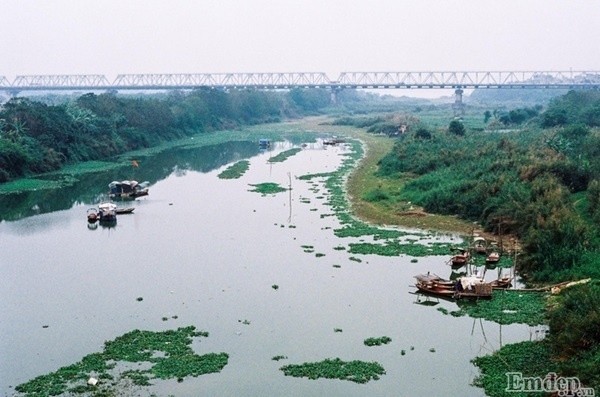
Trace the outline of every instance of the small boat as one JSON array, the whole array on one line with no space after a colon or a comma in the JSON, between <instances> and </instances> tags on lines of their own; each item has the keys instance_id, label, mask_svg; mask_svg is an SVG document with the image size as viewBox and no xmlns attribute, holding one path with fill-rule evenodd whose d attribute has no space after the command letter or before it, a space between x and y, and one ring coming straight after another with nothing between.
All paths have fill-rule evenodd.
<instances>
[{"instance_id":1,"label":"small boat","mask_svg":"<svg viewBox=\"0 0 600 397\"><path fill-rule=\"evenodd\" d=\"M99 220L99 213L98 209L94 208L89 208L87 211L87 216L88 222L93 223L94 223Z\"/></svg>"},{"instance_id":2,"label":"small boat","mask_svg":"<svg viewBox=\"0 0 600 397\"><path fill-rule=\"evenodd\" d=\"M134 199L138 197L145 196L149 194L148 186L149 182L145 182L139 183L134 180L126 180L122 181L114 181L109 184L109 197L112 199Z\"/></svg>"},{"instance_id":3,"label":"small boat","mask_svg":"<svg viewBox=\"0 0 600 397\"><path fill-rule=\"evenodd\" d=\"M421 292L428 294L447 297L453 297L456 291L456 287L455 282L450 280L446 280L436 275L432 275L428 273L427 275L422 274L414 276L417 281L415 285L417 289Z\"/></svg>"},{"instance_id":4,"label":"small boat","mask_svg":"<svg viewBox=\"0 0 600 397\"><path fill-rule=\"evenodd\" d=\"M455 298L490 299L492 298L492 292L493 288L491 283L486 283L483 278L476 274L469 276L461 277L459 281L456 285L456 293Z\"/></svg>"},{"instance_id":5,"label":"small boat","mask_svg":"<svg viewBox=\"0 0 600 397\"><path fill-rule=\"evenodd\" d=\"M464 249L458 249L458 253L451 257L450 262L451 266L456 267L460 267L466 265L470 257L470 254L468 250Z\"/></svg>"},{"instance_id":6,"label":"small boat","mask_svg":"<svg viewBox=\"0 0 600 397\"><path fill-rule=\"evenodd\" d=\"M115 210L117 215L122 214L127 214L134 213L132 212L136 209L133 207L129 207L127 208L116 208L116 210Z\"/></svg>"},{"instance_id":7,"label":"small boat","mask_svg":"<svg viewBox=\"0 0 600 397\"><path fill-rule=\"evenodd\" d=\"M489 264L496 264L499 262L500 258L500 254L496 251L493 251L487 255L486 259L486 263Z\"/></svg>"},{"instance_id":8,"label":"small boat","mask_svg":"<svg viewBox=\"0 0 600 397\"><path fill-rule=\"evenodd\" d=\"M487 283L481 278L476 275L462 277L455 282L451 280L446 280L434 275L426 274L428 275L418 275L414 277L418 280L415 285L418 290L423 293L445 297L449 297L457 299L463 298L480 299L491 299L493 286L492 283Z\"/></svg>"},{"instance_id":9,"label":"small boat","mask_svg":"<svg viewBox=\"0 0 600 397\"><path fill-rule=\"evenodd\" d=\"M117 212L116 213L117 206L113 203L107 202L101 204L98 206L99 214L99 221L103 223L107 223L116 222L117 216L116 218Z\"/></svg>"},{"instance_id":10,"label":"small boat","mask_svg":"<svg viewBox=\"0 0 600 397\"><path fill-rule=\"evenodd\" d=\"M271 146L271 143L269 139L262 138L264 139L259 139L259 147L262 148L267 148Z\"/></svg>"},{"instance_id":11,"label":"small boat","mask_svg":"<svg viewBox=\"0 0 600 397\"><path fill-rule=\"evenodd\" d=\"M505 278L501 278L491 281L490 284L491 284L493 289L506 289L512 286L511 282L512 278L508 277L503 277Z\"/></svg>"},{"instance_id":12,"label":"small boat","mask_svg":"<svg viewBox=\"0 0 600 397\"><path fill-rule=\"evenodd\" d=\"M476 253L485 254L487 253L487 244L485 239L481 237L475 237L473 241L473 246L474 250Z\"/></svg>"}]
</instances>

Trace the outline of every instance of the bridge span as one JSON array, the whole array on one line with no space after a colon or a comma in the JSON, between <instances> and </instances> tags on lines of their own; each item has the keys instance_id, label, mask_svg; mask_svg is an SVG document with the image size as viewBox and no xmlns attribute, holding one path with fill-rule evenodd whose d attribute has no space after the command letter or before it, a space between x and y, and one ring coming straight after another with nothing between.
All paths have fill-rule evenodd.
<instances>
[{"instance_id":1,"label":"bridge span","mask_svg":"<svg viewBox=\"0 0 600 397\"><path fill-rule=\"evenodd\" d=\"M332 79L325 73L317 72L265 73L210 73L188 74L121 74L111 81L107 76L99 74L87 75L19 75L11 82L4 76L0 76L0 90L16 93L24 91L63 91L144 90L184 90L204 88L229 89L282 89L305 88L325 88L334 90L349 89L453 89L457 90L481 88L559 88L566 89L589 88L600 88L600 71L416 71L414 72L342 72L337 79Z\"/></svg>"}]
</instances>

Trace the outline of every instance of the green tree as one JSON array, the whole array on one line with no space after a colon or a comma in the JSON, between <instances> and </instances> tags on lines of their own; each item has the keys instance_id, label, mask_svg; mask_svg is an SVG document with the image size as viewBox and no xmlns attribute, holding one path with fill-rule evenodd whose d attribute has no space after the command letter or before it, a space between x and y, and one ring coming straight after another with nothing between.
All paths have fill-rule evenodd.
<instances>
[{"instance_id":1,"label":"green tree","mask_svg":"<svg viewBox=\"0 0 600 397\"><path fill-rule=\"evenodd\" d=\"M466 131L464 126L460 121L456 120L452 120L449 125L448 130L448 132L454 135L460 136L464 136Z\"/></svg>"}]
</instances>

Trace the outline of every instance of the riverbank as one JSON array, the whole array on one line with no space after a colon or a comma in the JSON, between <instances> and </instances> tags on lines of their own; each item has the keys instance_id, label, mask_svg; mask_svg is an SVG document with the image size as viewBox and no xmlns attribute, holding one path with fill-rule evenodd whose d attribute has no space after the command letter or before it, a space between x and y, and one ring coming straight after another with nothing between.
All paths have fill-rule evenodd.
<instances>
[{"instance_id":1,"label":"riverbank","mask_svg":"<svg viewBox=\"0 0 600 397\"><path fill-rule=\"evenodd\" d=\"M452 232L464 235L471 235L474 228L472 223L453 216L440 215L427 213L420 208L407 202L399 202L389 205L387 203L367 200L370 194L378 189L391 190L400 190L406 180L381 177L376 175L379 161L391 151L394 145L395 139L382 135L367 133L364 129L348 126L330 125L331 119L327 117L316 117L312 118L306 118L294 123L308 130L328 134L345 135L363 142L365 154L347 180L347 192L353 214L362 220L377 225L398 226L445 232Z\"/></svg>"}]
</instances>

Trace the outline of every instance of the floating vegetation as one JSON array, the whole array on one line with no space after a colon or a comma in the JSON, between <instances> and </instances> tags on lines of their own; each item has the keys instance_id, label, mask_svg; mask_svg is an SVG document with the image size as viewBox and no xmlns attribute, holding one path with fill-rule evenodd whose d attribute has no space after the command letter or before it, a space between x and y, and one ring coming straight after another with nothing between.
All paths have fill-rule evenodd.
<instances>
[{"instance_id":1,"label":"floating vegetation","mask_svg":"<svg viewBox=\"0 0 600 397\"><path fill-rule=\"evenodd\" d=\"M139 297L135 299L138 301L139 302L143 301L143 297Z\"/></svg>"},{"instance_id":2,"label":"floating vegetation","mask_svg":"<svg viewBox=\"0 0 600 397\"><path fill-rule=\"evenodd\" d=\"M282 162L286 160L290 157L296 154L302 150L301 148L293 148L282 152L275 156L270 158L268 161L271 163L280 162Z\"/></svg>"},{"instance_id":3,"label":"floating vegetation","mask_svg":"<svg viewBox=\"0 0 600 397\"><path fill-rule=\"evenodd\" d=\"M431 348L430 347L429 352L434 353L436 352L436 349L435 348Z\"/></svg>"},{"instance_id":4,"label":"floating vegetation","mask_svg":"<svg viewBox=\"0 0 600 397\"><path fill-rule=\"evenodd\" d=\"M341 268L341 265L337 264L333 264L335 265L332 265L332 267L337 268Z\"/></svg>"},{"instance_id":5,"label":"floating vegetation","mask_svg":"<svg viewBox=\"0 0 600 397\"><path fill-rule=\"evenodd\" d=\"M389 337L385 336L381 337L375 338L374 337L368 338L364 340L364 344L367 346L379 346L383 344L387 344L391 342L393 340Z\"/></svg>"},{"instance_id":6,"label":"floating vegetation","mask_svg":"<svg viewBox=\"0 0 600 397\"><path fill-rule=\"evenodd\" d=\"M379 363L373 362L366 362L357 360L348 362L343 361L338 358L333 359L326 359L320 362L307 363L296 365L287 365L280 368L286 376L301 377L306 377L313 380L321 378L346 380L358 383L366 383L372 380L378 380L380 375L385 374L385 370Z\"/></svg>"},{"instance_id":7,"label":"floating vegetation","mask_svg":"<svg viewBox=\"0 0 600 397\"><path fill-rule=\"evenodd\" d=\"M253 192L261 193L264 196L268 194L274 194L286 191L289 189L281 187L279 184L270 182L265 182L267 183L253 184L249 184L249 185L254 187L255 188L248 191Z\"/></svg>"},{"instance_id":8,"label":"floating vegetation","mask_svg":"<svg viewBox=\"0 0 600 397\"><path fill-rule=\"evenodd\" d=\"M382 256L398 256L403 254L418 257L437 255L448 255L450 252L451 245L443 243L432 243L428 245L410 242L406 243L395 241L389 241L384 244L364 243L349 243L349 252L355 254L376 254Z\"/></svg>"},{"instance_id":9,"label":"floating vegetation","mask_svg":"<svg viewBox=\"0 0 600 397\"><path fill-rule=\"evenodd\" d=\"M20 179L0 184L0 194L10 194L28 191L56 189L73 185L77 180L69 176L54 180L30 178Z\"/></svg>"},{"instance_id":10,"label":"floating vegetation","mask_svg":"<svg viewBox=\"0 0 600 397\"><path fill-rule=\"evenodd\" d=\"M168 321L168 317L162 317L162 321Z\"/></svg>"},{"instance_id":11,"label":"floating vegetation","mask_svg":"<svg viewBox=\"0 0 600 397\"><path fill-rule=\"evenodd\" d=\"M344 331L340 328L334 328L334 332L336 333L340 333Z\"/></svg>"},{"instance_id":12,"label":"floating vegetation","mask_svg":"<svg viewBox=\"0 0 600 397\"><path fill-rule=\"evenodd\" d=\"M311 245L301 245L301 248L306 249L312 249L315 247Z\"/></svg>"},{"instance_id":13,"label":"floating vegetation","mask_svg":"<svg viewBox=\"0 0 600 397\"><path fill-rule=\"evenodd\" d=\"M289 357L282 355L278 355L273 357L272 356L272 360L277 361L284 360L282 359L286 359Z\"/></svg>"},{"instance_id":14,"label":"floating vegetation","mask_svg":"<svg viewBox=\"0 0 600 397\"><path fill-rule=\"evenodd\" d=\"M342 246L337 246L332 248L335 250L341 251L342 250L346 250L346 247Z\"/></svg>"},{"instance_id":15,"label":"floating vegetation","mask_svg":"<svg viewBox=\"0 0 600 397\"><path fill-rule=\"evenodd\" d=\"M237 162L230 166L218 175L218 178L225 179L237 179L244 175L244 174L249 168L250 162L247 160L242 160Z\"/></svg>"},{"instance_id":16,"label":"floating vegetation","mask_svg":"<svg viewBox=\"0 0 600 397\"><path fill-rule=\"evenodd\" d=\"M363 261L359 258L355 257L349 257L349 260L354 261L360 263Z\"/></svg>"},{"instance_id":17,"label":"floating vegetation","mask_svg":"<svg viewBox=\"0 0 600 397\"><path fill-rule=\"evenodd\" d=\"M539 377L543 378L550 373L559 373L558 366L552 359L549 345L543 341L534 342L530 341L525 341L519 343L509 344L504 346L493 354L475 358L471 361L480 369L481 373L474 381L473 384L478 387L484 388L486 395L493 397L508 397L521 394L506 391L507 385L507 378L506 374L510 372L520 372L525 377Z\"/></svg>"},{"instance_id":18,"label":"floating vegetation","mask_svg":"<svg viewBox=\"0 0 600 397\"><path fill-rule=\"evenodd\" d=\"M364 243L360 244L350 244L349 252L357 254L374 254L388 256L397 256L403 254L414 256L447 255L452 245L443 243L425 244L414 242L426 233L414 232L407 232L396 229L381 228L363 222L355 218L350 214L348 200L344 188L344 184L347 176L352 170L359 159L363 156L364 150L360 142L355 140L349 141L350 151L343 156L347 157L342 161L342 165L335 172L302 175L298 179L309 181L316 179L324 179L326 188L329 192L329 199L326 204L331 206L334 213L338 218L343 227L334 230L334 234L338 237L355 237L372 236L376 240L388 240L383 244ZM412 240L400 242L396 240L407 235L413 236Z\"/></svg>"},{"instance_id":19,"label":"floating vegetation","mask_svg":"<svg viewBox=\"0 0 600 397\"><path fill-rule=\"evenodd\" d=\"M314 250L312 249L305 249L304 252L307 253L314 253Z\"/></svg>"},{"instance_id":20,"label":"floating vegetation","mask_svg":"<svg viewBox=\"0 0 600 397\"><path fill-rule=\"evenodd\" d=\"M296 226L294 225L289 225L288 228L296 228Z\"/></svg>"},{"instance_id":21,"label":"floating vegetation","mask_svg":"<svg viewBox=\"0 0 600 397\"><path fill-rule=\"evenodd\" d=\"M275 285L272 285L272 289L277 290L279 289L279 286L277 284L273 284Z\"/></svg>"},{"instance_id":22,"label":"floating vegetation","mask_svg":"<svg viewBox=\"0 0 600 397\"><path fill-rule=\"evenodd\" d=\"M409 262L413 263L417 263L418 261L418 259L414 258Z\"/></svg>"},{"instance_id":23,"label":"floating vegetation","mask_svg":"<svg viewBox=\"0 0 600 397\"><path fill-rule=\"evenodd\" d=\"M459 310L450 312L437 309L443 313L458 317L467 315L474 318L479 318L505 325L519 323L526 324L533 326L547 323L545 317L547 297L547 293L527 292L518 293L518 290L495 290L493 293L493 298L489 300L482 300L475 302L458 301Z\"/></svg>"},{"instance_id":24,"label":"floating vegetation","mask_svg":"<svg viewBox=\"0 0 600 397\"><path fill-rule=\"evenodd\" d=\"M315 255L317 258L325 256L327 254L321 253L316 253Z\"/></svg>"},{"instance_id":25,"label":"floating vegetation","mask_svg":"<svg viewBox=\"0 0 600 397\"><path fill-rule=\"evenodd\" d=\"M94 395L117 395L116 389L120 381L127 380L138 386L149 386L152 379L182 379L188 376L196 377L205 374L219 372L228 364L228 355L224 353L211 353L200 356L194 353L190 346L195 337L208 337L208 332L198 332L193 325L175 330L156 332L135 330L105 343L103 352L89 354L78 363L61 368L55 372L37 377L16 387L16 391L30 397L57 395L75 391L88 392L89 388L86 383L92 373L100 382L98 386L93 386ZM117 373L117 365L126 363L149 363L151 367L141 370L127 370ZM119 365L120 369L126 365Z\"/></svg>"},{"instance_id":26,"label":"floating vegetation","mask_svg":"<svg viewBox=\"0 0 600 397\"><path fill-rule=\"evenodd\" d=\"M243 320L238 320L238 322L243 324L245 325L249 325L252 323L249 320L245 319L242 321Z\"/></svg>"}]
</instances>

